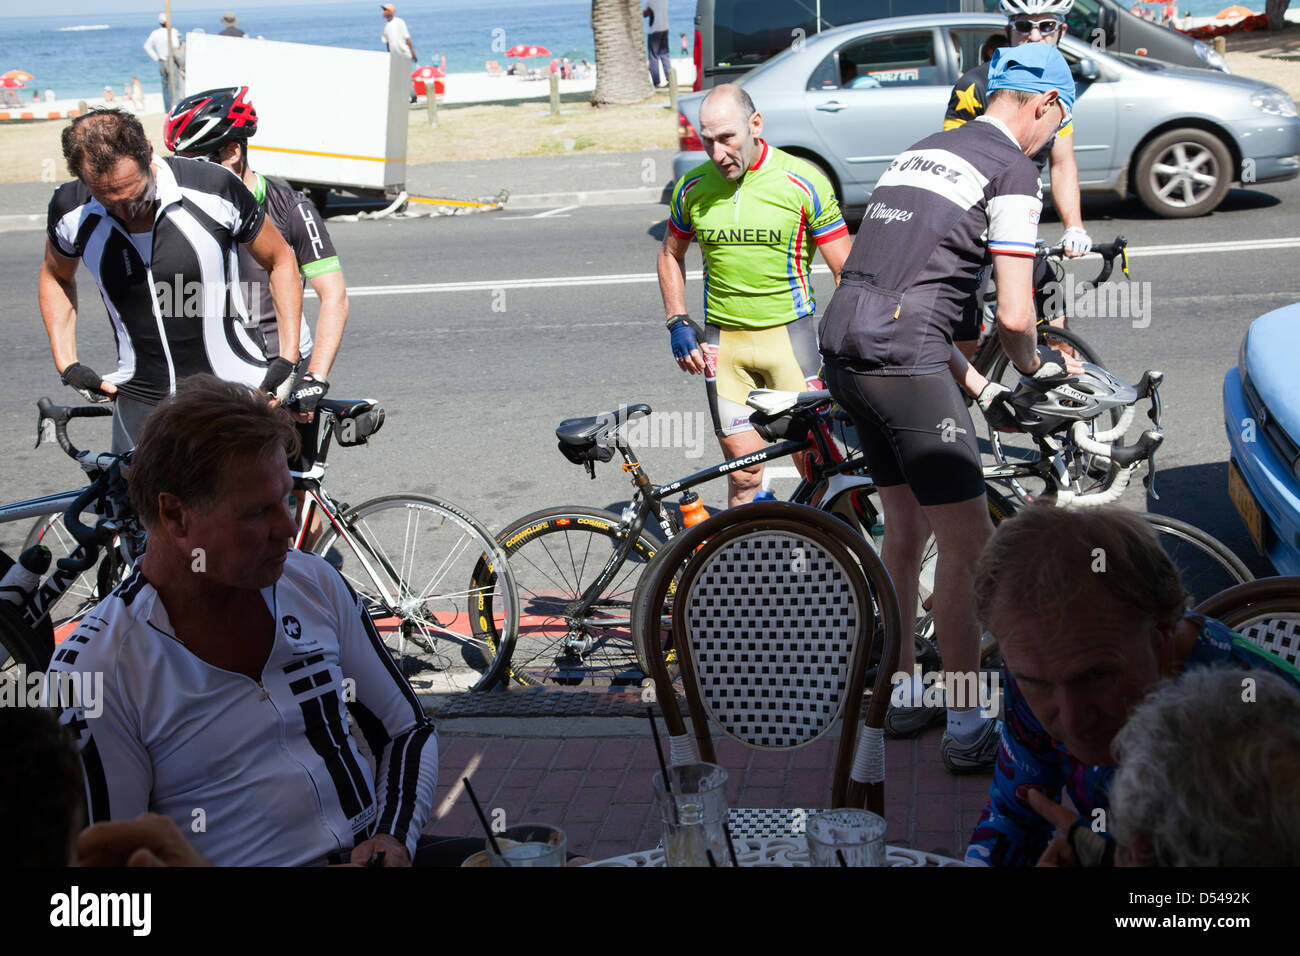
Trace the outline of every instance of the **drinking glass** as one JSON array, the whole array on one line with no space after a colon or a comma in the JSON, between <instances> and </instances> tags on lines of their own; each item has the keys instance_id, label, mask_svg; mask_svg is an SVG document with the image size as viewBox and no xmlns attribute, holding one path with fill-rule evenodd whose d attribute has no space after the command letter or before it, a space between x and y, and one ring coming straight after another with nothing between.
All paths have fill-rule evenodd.
<instances>
[{"instance_id":1,"label":"drinking glass","mask_svg":"<svg viewBox=\"0 0 1300 956\"><path fill-rule=\"evenodd\" d=\"M496 836L497 843L501 850L500 856L493 851L491 841L485 841L489 867L562 867L566 865L566 836L563 830L546 824L529 824L511 827Z\"/></svg>"},{"instance_id":2,"label":"drinking glass","mask_svg":"<svg viewBox=\"0 0 1300 956\"><path fill-rule=\"evenodd\" d=\"M671 793L665 788L662 771L653 775L654 794L660 817L662 840L667 865L671 867L708 867L710 852L715 866L730 866L726 834L727 807L725 793L727 772L715 764L700 762L669 767Z\"/></svg>"},{"instance_id":3,"label":"drinking glass","mask_svg":"<svg viewBox=\"0 0 1300 956\"><path fill-rule=\"evenodd\" d=\"M838 809L816 814L808 818L806 828L810 865L814 867L882 867L886 865L885 835L887 825L885 819L877 814L861 809Z\"/></svg>"}]
</instances>

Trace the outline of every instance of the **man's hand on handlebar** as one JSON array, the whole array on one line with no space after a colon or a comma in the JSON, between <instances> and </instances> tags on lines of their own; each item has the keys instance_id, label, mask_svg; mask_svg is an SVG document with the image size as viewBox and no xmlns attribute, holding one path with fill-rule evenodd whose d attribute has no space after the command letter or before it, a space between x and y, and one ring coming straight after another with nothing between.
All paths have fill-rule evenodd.
<instances>
[{"instance_id":1,"label":"man's hand on handlebar","mask_svg":"<svg viewBox=\"0 0 1300 956\"><path fill-rule=\"evenodd\" d=\"M699 340L703 333L687 314L681 314L670 318L668 325L671 336L671 345L674 357L682 370L694 375L704 372L705 364Z\"/></svg>"},{"instance_id":2,"label":"man's hand on handlebar","mask_svg":"<svg viewBox=\"0 0 1300 956\"><path fill-rule=\"evenodd\" d=\"M1084 228L1077 226L1073 226L1065 230L1059 245L1063 247L1065 258L1074 258L1086 255L1092 248L1092 239Z\"/></svg>"},{"instance_id":3,"label":"man's hand on handlebar","mask_svg":"<svg viewBox=\"0 0 1300 956\"><path fill-rule=\"evenodd\" d=\"M98 403L109 402L117 391L116 386L103 380L97 372L80 362L74 362L65 367L61 374L62 383L73 388L89 401Z\"/></svg>"}]
</instances>

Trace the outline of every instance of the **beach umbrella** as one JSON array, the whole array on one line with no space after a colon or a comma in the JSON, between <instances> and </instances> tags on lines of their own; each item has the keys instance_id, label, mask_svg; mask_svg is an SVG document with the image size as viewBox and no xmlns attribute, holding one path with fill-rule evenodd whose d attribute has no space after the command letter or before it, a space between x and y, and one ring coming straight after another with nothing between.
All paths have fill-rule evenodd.
<instances>
[{"instance_id":1,"label":"beach umbrella","mask_svg":"<svg viewBox=\"0 0 1300 956\"><path fill-rule=\"evenodd\" d=\"M10 70L0 76L0 78L9 79L16 79L26 83L34 79L33 75L21 70Z\"/></svg>"},{"instance_id":2,"label":"beach umbrella","mask_svg":"<svg viewBox=\"0 0 1300 956\"><path fill-rule=\"evenodd\" d=\"M517 45L506 51L505 56L523 58L552 56L551 51L547 47L539 46Z\"/></svg>"},{"instance_id":3,"label":"beach umbrella","mask_svg":"<svg viewBox=\"0 0 1300 956\"><path fill-rule=\"evenodd\" d=\"M26 84L22 80L7 76L5 77L0 77L0 88L9 89L16 89L25 88Z\"/></svg>"},{"instance_id":4,"label":"beach umbrella","mask_svg":"<svg viewBox=\"0 0 1300 956\"><path fill-rule=\"evenodd\" d=\"M1254 15L1254 11L1239 5L1234 5L1220 11L1215 18L1218 19L1233 19L1252 16Z\"/></svg>"},{"instance_id":5,"label":"beach umbrella","mask_svg":"<svg viewBox=\"0 0 1300 956\"><path fill-rule=\"evenodd\" d=\"M444 84L437 81L445 77L445 70L436 66L422 66L414 70L411 74L415 95L427 95L427 83L434 80L435 94L445 93Z\"/></svg>"}]
</instances>

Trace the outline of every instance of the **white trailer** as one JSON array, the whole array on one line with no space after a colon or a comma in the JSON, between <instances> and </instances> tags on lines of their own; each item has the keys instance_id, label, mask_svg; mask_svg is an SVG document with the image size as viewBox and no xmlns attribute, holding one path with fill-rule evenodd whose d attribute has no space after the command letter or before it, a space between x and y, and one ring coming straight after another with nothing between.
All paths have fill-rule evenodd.
<instances>
[{"instance_id":1,"label":"white trailer","mask_svg":"<svg viewBox=\"0 0 1300 956\"><path fill-rule=\"evenodd\" d=\"M396 195L404 187L411 61L386 51L369 51L192 33L186 36L186 95L213 88L247 86L258 115L258 132L249 142L250 164L259 172L278 176L317 195L331 189L367 195Z\"/></svg>"}]
</instances>

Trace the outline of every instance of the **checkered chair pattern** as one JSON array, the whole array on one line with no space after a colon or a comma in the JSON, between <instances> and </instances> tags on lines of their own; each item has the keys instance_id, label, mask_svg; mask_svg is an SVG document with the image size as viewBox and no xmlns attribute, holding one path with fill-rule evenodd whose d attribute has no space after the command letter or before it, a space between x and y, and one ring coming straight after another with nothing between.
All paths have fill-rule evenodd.
<instances>
[{"instance_id":1,"label":"checkered chair pattern","mask_svg":"<svg viewBox=\"0 0 1300 956\"><path fill-rule=\"evenodd\" d=\"M1228 589L1208 599L1195 609L1199 613L1216 618L1253 643L1276 655L1295 667L1300 667L1300 577L1270 577L1247 582Z\"/></svg>"},{"instance_id":2,"label":"checkered chair pattern","mask_svg":"<svg viewBox=\"0 0 1300 956\"><path fill-rule=\"evenodd\" d=\"M663 708L673 762L715 761L711 726L748 747L779 750L806 746L844 721L836 761L832 806L864 806L883 814L884 747L883 718L902 624L891 582L874 552L840 520L805 506L774 502L730 509L694 527L665 547L641 582L649 596L633 606L660 608L671 577L678 576L672 616L672 647L676 649L693 735L677 708ZM810 808L784 808L775 810L733 809L728 818L733 838L801 834ZM864 727L860 724L867 663L878 611L884 620L887 646ZM676 692L673 677L660 654L647 662L661 700Z\"/></svg>"}]
</instances>

